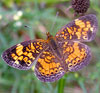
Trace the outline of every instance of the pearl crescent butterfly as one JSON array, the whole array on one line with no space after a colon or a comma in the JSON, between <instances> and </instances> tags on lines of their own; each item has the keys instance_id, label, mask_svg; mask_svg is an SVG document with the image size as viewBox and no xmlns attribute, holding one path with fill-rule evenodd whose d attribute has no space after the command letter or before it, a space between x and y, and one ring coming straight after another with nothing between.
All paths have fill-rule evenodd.
<instances>
[{"instance_id":1,"label":"pearl crescent butterfly","mask_svg":"<svg viewBox=\"0 0 100 93\"><path fill-rule=\"evenodd\" d=\"M89 47L81 42L87 42L92 41L95 37L98 26L97 20L95 15L91 14L88 15L84 16L83 16L77 19L76 19L63 27L56 33L55 37L53 37L48 31L47 34L47 40L38 39L36 40L31 40L23 42L12 47L3 52L2 57L5 62L10 66L21 70L27 70L31 68L33 64L35 64L35 68L34 72L35 74L38 78L40 80L43 82L53 82L59 79L67 72L73 71L77 71L88 65L90 61L91 57L91 52Z\"/></svg>"}]
</instances>

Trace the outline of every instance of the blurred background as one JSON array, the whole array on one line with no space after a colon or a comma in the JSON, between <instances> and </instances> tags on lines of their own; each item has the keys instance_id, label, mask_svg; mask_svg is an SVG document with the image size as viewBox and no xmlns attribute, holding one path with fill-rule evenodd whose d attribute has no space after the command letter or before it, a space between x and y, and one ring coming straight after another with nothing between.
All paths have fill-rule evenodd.
<instances>
[{"instance_id":1,"label":"blurred background","mask_svg":"<svg viewBox=\"0 0 100 93\"><path fill-rule=\"evenodd\" d=\"M0 56L4 50L9 48L10 47L23 41L25 41L31 39L40 39L38 38L46 39L46 37L45 32L48 31L54 36L59 29L66 24L77 17L73 17L74 10L72 9L71 8L69 12L66 12L66 10L70 5L71 0L0 0ZM81 70L77 72L73 72L67 73L59 80L53 83L44 83L37 79L34 74L34 67L31 69L27 71L23 71L10 67L0 58L0 93L100 93L100 33L99 28L95 39L94 41L85 44L90 46L92 53L92 59L89 65ZM98 19L98 23L100 24L100 1L98 0L90 0L90 7L88 10L86 14L91 14L91 13L96 15ZM55 23L54 27L52 26L54 22L57 11L59 14L56 20L56 25ZM53 27L53 31L51 28Z\"/></svg>"}]
</instances>

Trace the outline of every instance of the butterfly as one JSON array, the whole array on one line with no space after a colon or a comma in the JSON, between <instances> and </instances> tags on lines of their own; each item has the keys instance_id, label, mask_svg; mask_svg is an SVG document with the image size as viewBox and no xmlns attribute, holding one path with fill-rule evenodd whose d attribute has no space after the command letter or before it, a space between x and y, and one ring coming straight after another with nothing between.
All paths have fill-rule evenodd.
<instances>
[{"instance_id":1,"label":"butterfly","mask_svg":"<svg viewBox=\"0 0 100 93\"><path fill-rule=\"evenodd\" d=\"M46 33L47 37L47 40L40 39L25 41L21 43L15 45L8 49L3 52L2 57L3 59L8 65L17 69L23 70L27 70L30 69L35 63L35 67L34 72L38 79L43 82L53 82L60 79L66 72L75 71L77 71L88 65L90 61L91 57L91 51L89 47L83 43L81 42L89 42L93 40L95 38L97 29L98 29L98 24L96 16L94 14L90 14L78 18L76 19L64 26L58 31L54 37L48 32Z\"/></svg>"}]
</instances>

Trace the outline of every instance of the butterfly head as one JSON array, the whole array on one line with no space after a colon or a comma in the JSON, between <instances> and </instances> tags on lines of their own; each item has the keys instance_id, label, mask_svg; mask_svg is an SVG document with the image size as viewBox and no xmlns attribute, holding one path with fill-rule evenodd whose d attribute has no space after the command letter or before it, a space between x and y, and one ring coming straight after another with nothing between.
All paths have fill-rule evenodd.
<instances>
[{"instance_id":1,"label":"butterfly head","mask_svg":"<svg viewBox=\"0 0 100 93\"><path fill-rule=\"evenodd\" d=\"M47 39L51 39L53 36L48 32L46 32L47 38Z\"/></svg>"}]
</instances>

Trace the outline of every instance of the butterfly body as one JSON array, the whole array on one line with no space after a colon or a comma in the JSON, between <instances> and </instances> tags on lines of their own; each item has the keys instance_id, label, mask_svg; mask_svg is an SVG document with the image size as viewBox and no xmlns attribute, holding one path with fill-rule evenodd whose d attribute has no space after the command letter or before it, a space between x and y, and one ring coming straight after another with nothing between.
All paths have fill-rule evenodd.
<instances>
[{"instance_id":1,"label":"butterfly body","mask_svg":"<svg viewBox=\"0 0 100 93\"><path fill-rule=\"evenodd\" d=\"M55 54L60 58L62 57L61 54L61 52L58 45L57 46L58 43L56 39L56 38L49 34L51 33L47 32L48 33L47 36L48 43L52 50L52 52L53 50Z\"/></svg>"}]
</instances>

